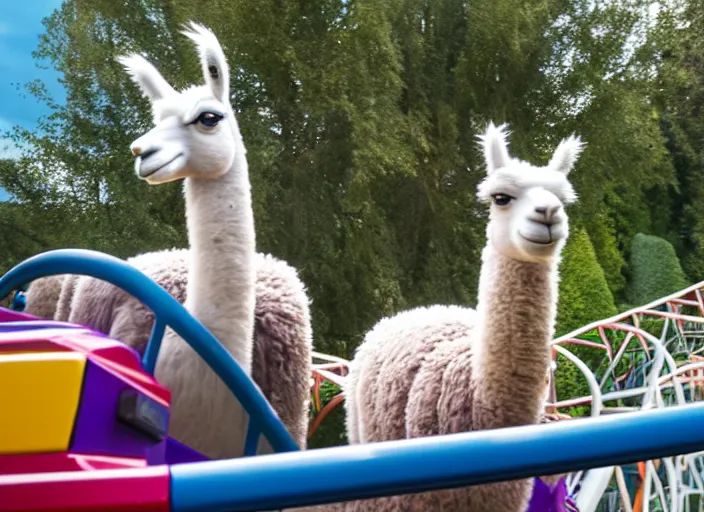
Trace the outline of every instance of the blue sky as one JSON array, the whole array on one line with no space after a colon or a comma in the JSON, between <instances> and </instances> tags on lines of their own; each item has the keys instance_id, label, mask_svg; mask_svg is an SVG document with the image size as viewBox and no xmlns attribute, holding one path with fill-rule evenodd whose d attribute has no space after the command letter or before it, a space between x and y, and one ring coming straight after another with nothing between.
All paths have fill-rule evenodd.
<instances>
[{"instance_id":1,"label":"blue sky","mask_svg":"<svg viewBox=\"0 0 704 512\"><path fill-rule=\"evenodd\" d=\"M35 79L42 79L47 85L51 94L55 100L63 101L63 88L57 81L58 74L52 71L38 68L31 54L38 44L39 36L43 31L42 19L48 16L61 5L62 0L8 0L2 2L4 6L0 10L0 132L8 129L14 125L20 125L27 128L34 128L39 117L48 113L47 108L32 97L23 98L16 87ZM12 156L14 152L12 148L6 149L7 140L0 140L0 157Z\"/></svg>"},{"instance_id":2,"label":"blue sky","mask_svg":"<svg viewBox=\"0 0 704 512\"><path fill-rule=\"evenodd\" d=\"M38 68L37 63L32 57L32 51L37 47L39 36L43 31L42 19L48 16L62 4L62 0L5 0L0 11L0 133L16 125L32 129L36 127L39 117L49 113L45 105L39 103L32 96L24 97L18 87L35 79L40 79L46 83L50 93L56 101L63 101L63 89L57 80L58 74L52 71ZM17 152L7 139L2 139L0 134L0 158L15 156ZM8 194L0 187L0 201L8 200Z\"/></svg>"}]
</instances>

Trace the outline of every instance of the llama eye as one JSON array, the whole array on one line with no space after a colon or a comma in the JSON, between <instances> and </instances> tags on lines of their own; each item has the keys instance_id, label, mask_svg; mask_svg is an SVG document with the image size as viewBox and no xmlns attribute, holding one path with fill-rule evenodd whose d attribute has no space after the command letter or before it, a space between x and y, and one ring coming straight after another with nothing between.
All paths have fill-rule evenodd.
<instances>
[{"instance_id":1,"label":"llama eye","mask_svg":"<svg viewBox=\"0 0 704 512\"><path fill-rule=\"evenodd\" d=\"M505 194L493 194L492 197L496 205L503 206L508 205L510 201L515 198Z\"/></svg>"},{"instance_id":2,"label":"llama eye","mask_svg":"<svg viewBox=\"0 0 704 512\"><path fill-rule=\"evenodd\" d=\"M210 112L203 112L197 117L196 122L207 128L214 128L223 117L224 116Z\"/></svg>"}]
</instances>

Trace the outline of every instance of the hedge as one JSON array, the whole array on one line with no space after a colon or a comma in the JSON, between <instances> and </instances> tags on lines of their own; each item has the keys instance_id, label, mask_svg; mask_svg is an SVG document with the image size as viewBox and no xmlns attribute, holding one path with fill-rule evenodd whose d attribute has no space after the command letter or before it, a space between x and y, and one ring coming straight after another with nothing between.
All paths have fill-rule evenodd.
<instances>
[{"instance_id":1,"label":"hedge","mask_svg":"<svg viewBox=\"0 0 704 512\"><path fill-rule=\"evenodd\" d=\"M656 236L639 233L634 236L632 243L630 265L631 278L627 291L627 298L629 303L639 306L646 304L678 291L688 286L688 281L673 247L668 241Z\"/></svg>"},{"instance_id":2,"label":"hedge","mask_svg":"<svg viewBox=\"0 0 704 512\"><path fill-rule=\"evenodd\" d=\"M615 315L617 311L612 294L610 290L603 271L599 264L589 237L585 229L581 228L571 234L563 252L562 261L560 265L560 279L557 324L556 330L558 336L569 332L597 320Z\"/></svg>"},{"instance_id":3,"label":"hedge","mask_svg":"<svg viewBox=\"0 0 704 512\"><path fill-rule=\"evenodd\" d=\"M563 252L562 261L559 268L560 274L558 309L556 335L562 335L595 321L613 316L618 312L604 273L598 261L588 233L584 228L577 228L571 233ZM570 398L590 394L587 382L578 369L564 357L558 355L556 377L556 388L558 399ZM604 356L604 351L594 348L570 345L566 348L582 359L593 371Z\"/></svg>"}]
</instances>

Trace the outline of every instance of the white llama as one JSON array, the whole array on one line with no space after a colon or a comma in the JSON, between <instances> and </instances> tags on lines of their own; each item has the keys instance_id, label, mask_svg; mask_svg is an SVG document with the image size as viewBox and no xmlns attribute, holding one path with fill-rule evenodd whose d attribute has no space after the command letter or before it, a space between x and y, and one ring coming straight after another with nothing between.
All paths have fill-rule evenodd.
<instances>
[{"instance_id":1,"label":"white llama","mask_svg":"<svg viewBox=\"0 0 704 512\"><path fill-rule=\"evenodd\" d=\"M548 165L540 168L509 156L504 128L490 124L482 140L488 174L478 187L478 199L491 204L486 246L483 250L477 309L438 305L410 310L381 320L367 335L352 361L346 387L347 432L351 443L367 443L539 423L543 412L550 361L550 342L554 332L560 255L568 234L568 220L563 206L577 199L567 177L583 147L579 138L572 136L560 143ZM483 511L522 512L528 504L532 487L532 478L468 488L335 504L326 510L393 512L441 510L447 512L476 512Z\"/></svg>"},{"instance_id":2,"label":"white llama","mask_svg":"<svg viewBox=\"0 0 704 512\"><path fill-rule=\"evenodd\" d=\"M187 34L198 44L208 85L176 93L149 62L135 56L121 60L153 104L156 127L135 144L146 141L162 149L151 154L138 146L137 174L154 184L185 178L188 224L191 249L177 249L141 254L126 260L165 289L205 324L227 332L222 336L210 329L250 373L300 448L306 448L312 341L309 302L304 286L294 268L268 254L254 253L254 225L244 146L229 102L228 67L216 38L207 30L194 24ZM27 313L50 318L47 312L55 311L54 319L85 325L106 333L142 352L154 322L153 313L134 297L104 281L72 275L42 278L32 283L27 294ZM175 426L174 437L214 458L237 456L238 445L231 442L243 433L227 429L227 424L200 429L201 410L209 411L208 416L219 419L218 404L229 401L221 393L229 393L218 381L214 395L209 388L215 376L209 372L201 390L191 385L201 377L191 371L186 379L180 373L185 360L200 372L203 365L190 350L172 341L161 349L172 351L161 356L157 377L170 387L172 382L179 381L174 397L187 394L180 416L187 423L189 418L198 418L192 428ZM152 175L141 176L152 164L169 155L169 151L181 153L176 162ZM179 115L203 116L190 118L191 124L178 124ZM252 297L255 301L253 341L251 310ZM262 440L258 451L271 451L269 444ZM57 304L55 288L62 288ZM226 444L218 434L226 435L229 440ZM211 78L211 71L220 75Z\"/></svg>"},{"instance_id":3,"label":"white llama","mask_svg":"<svg viewBox=\"0 0 704 512\"><path fill-rule=\"evenodd\" d=\"M152 104L155 127L131 144L138 176L153 185L184 179L190 251L155 253L134 258L138 266L173 277L187 270L184 305L228 350L248 374L252 371L255 322L255 295L256 267L274 269L282 275L265 276L263 302L276 303L276 287L292 277L270 257L256 255L253 213L245 149L229 99L229 69L223 52L215 36L203 27L193 24L185 34L197 44L206 84L176 92L149 62L136 55L120 59ZM248 419L241 406L226 387L191 348L169 330L165 335L155 374L172 392L170 435L212 458L235 457L242 454ZM262 321L270 336L259 337L267 345L258 349L269 359L268 349L282 351L274 344L292 342L287 333L279 333L276 329L291 329L289 324L297 322L299 346L284 349L298 351L299 373L276 381L280 367L269 367L266 378L279 384L287 379L296 378L291 384L304 393L300 404L292 406L305 412L303 421L307 421L308 383L310 372L310 336L307 298L300 292L277 302L285 308L273 317L262 316ZM98 309L105 316L127 313L112 324L129 324L127 302L120 300L112 311L90 301L114 296L115 287L92 279L107 288L101 294L85 297L87 278L64 279L72 303ZM302 301L306 307L302 310L299 303L285 304L291 298Z\"/></svg>"},{"instance_id":4,"label":"white llama","mask_svg":"<svg viewBox=\"0 0 704 512\"><path fill-rule=\"evenodd\" d=\"M135 55L119 59L151 102L155 126L131 144L137 175L152 185L184 179L190 255L185 306L234 356L245 372L251 373L252 363L255 297L255 272L254 267L255 235L246 152L230 102L229 69L223 52L215 36L203 27L194 24L184 33L196 43L206 84L177 92L145 58ZM242 454L248 416L228 389L197 354L170 330L165 335L154 375L172 391L170 435L212 458L238 456Z\"/></svg>"}]
</instances>

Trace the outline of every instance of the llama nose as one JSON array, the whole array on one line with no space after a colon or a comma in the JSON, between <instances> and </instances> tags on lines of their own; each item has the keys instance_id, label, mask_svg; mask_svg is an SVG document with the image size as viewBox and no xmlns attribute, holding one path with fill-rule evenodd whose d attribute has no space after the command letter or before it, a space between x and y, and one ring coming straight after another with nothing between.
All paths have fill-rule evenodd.
<instances>
[{"instance_id":1,"label":"llama nose","mask_svg":"<svg viewBox=\"0 0 704 512\"><path fill-rule=\"evenodd\" d=\"M132 155L136 157L141 157L142 161L146 159L151 155L157 152L160 148L156 146L148 146L144 147L141 145L133 145L131 148Z\"/></svg>"},{"instance_id":2,"label":"llama nose","mask_svg":"<svg viewBox=\"0 0 704 512\"><path fill-rule=\"evenodd\" d=\"M552 220L555 214L561 209L561 205L555 205L553 206L538 206L534 209L537 214L542 215L547 223L552 223Z\"/></svg>"}]
</instances>

